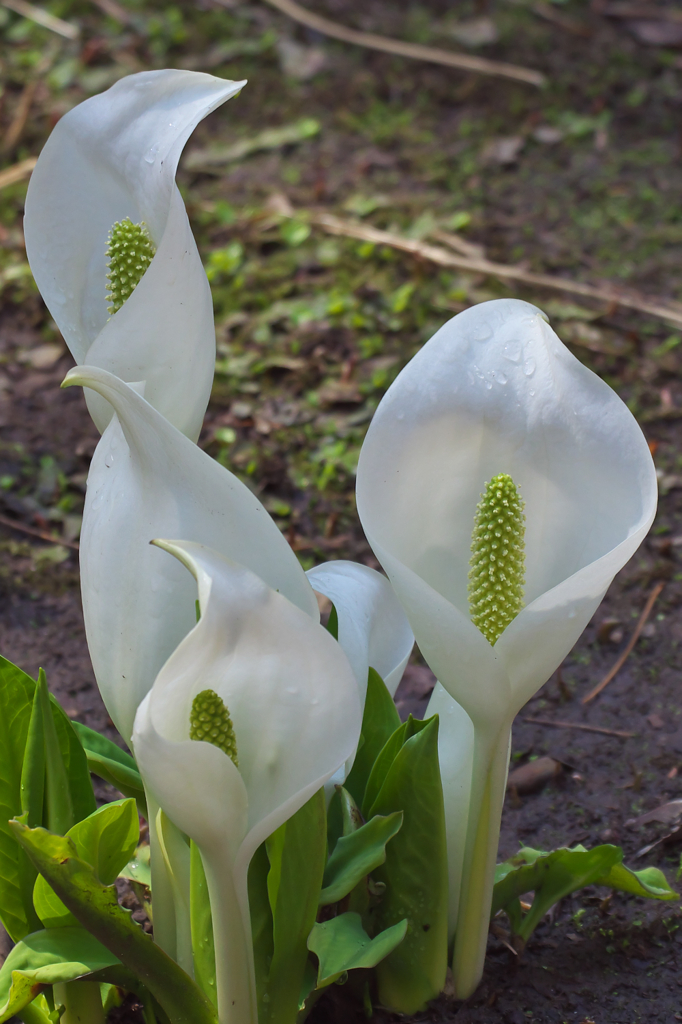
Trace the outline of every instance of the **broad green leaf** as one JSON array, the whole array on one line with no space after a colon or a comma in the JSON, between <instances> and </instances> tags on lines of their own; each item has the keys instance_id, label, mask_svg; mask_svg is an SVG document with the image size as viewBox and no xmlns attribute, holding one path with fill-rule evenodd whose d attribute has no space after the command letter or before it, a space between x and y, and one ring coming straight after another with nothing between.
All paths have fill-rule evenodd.
<instances>
[{"instance_id":1,"label":"broad green leaf","mask_svg":"<svg viewBox=\"0 0 682 1024\"><path fill-rule=\"evenodd\" d=\"M386 843L395 836L402 826L403 817L402 812L398 811L385 817L377 815L360 828L339 839L325 868L322 891L319 900L320 906L336 903L350 893L353 888L366 876L386 860Z\"/></svg>"},{"instance_id":2,"label":"broad green leaf","mask_svg":"<svg viewBox=\"0 0 682 1024\"><path fill-rule=\"evenodd\" d=\"M654 867L633 872L622 864L623 850L619 847L605 843L589 851L579 844L573 848L562 848L549 852L538 851L531 848L522 848L512 859L497 865L492 908L493 915L503 908L508 915L514 932L526 942L549 909L563 897L587 885L602 885L648 898L671 900L680 898L669 886L663 873ZM521 894L533 891L534 897L530 910L522 917L518 899Z\"/></svg>"},{"instance_id":3,"label":"broad green leaf","mask_svg":"<svg viewBox=\"0 0 682 1024\"><path fill-rule=\"evenodd\" d=\"M326 627L330 634L338 641L338 614L334 605L332 604Z\"/></svg>"},{"instance_id":4,"label":"broad green leaf","mask_svg":"<svg viewBox=\"0 0 682 1024\"><path fill-rule=\"evenodd\" d=\"M679 894L671 889L665 876L661 870L655 867L651 867L636 871L617 863L611 869L607 876L597 879L594 884L607 886L615 890L626 892L642 897L663 900L672 900L679 899Z\"/></svg>"},{"instance_id":5,"label":"broad green leaf","mask_svg":"<svg viewBox=\"0 0 682 1024\"><path fill-rule=\"evenodd\" d=\"M448 873L443 798L438 755L438 716L415 724L414 733L404 744L395 758L369 813L385 815L402 810L404 815L402 828L386 847L386 862L372 873L374 879L385 884L386 890L379 904L368 914L373 935L385 930L407 918L407 932L404 941L376 967L379 998L382 1004L403 1013L411 1014L424 1008L444 987L447 964Z\"/></svg>"},{"instance_id":6,"label":"broad green leaf","mask_svg":"<svg viewBox=\"0 0 682 1024\"><path fill-rule=\"evenodd\" d=\"M45 986L74 980L119 963L118 959L91 935L81 927L42 930L29 934L11 950L0 972L0 1024L8 1020L31 1002Z\"/></svg>"},{"instance_id":7,"label":"broad green leaf","mask_svg":"<svg viewBox=\"0 0 682 1024\"><path fill-rule=\"evenodd\" d=\"M425 723L414 718L410 715L406 722L402 723L390 736L379 752L372 766L365 790L362 806L362 812L366 820L371 816L371 809L396 757L406 742L425 727Z\"/></svg>"},{"instance_id":8,"label":"broad green leaf","mask_svg":"<svg viewBox=\"0 0 682 1024\"><path fill-rule=\"evenodd\" d=\"M9 820L24 811L21 792L22 768L36 684L28 675L5 659L0 657L0 918L13 941L17 942L26 935L40 928L40 922L33 908L32 894L36 871L24 852L16 842L8 824Z\"/></svg>"},{"instance_id":9,"label":"broad green leaf","mask_svg":"<svg viewBox=\"0 0 682 1024\"><path fill-rule=\"evenodd\" d=\"M110 761L115 761L133 771L138 772L136 761L130 753L120 747L113 741L100 733L77 721L73 721L72 725L87 755L92 754L103 757Z\"/></svg>"},{"instance_id":10,"label":"broad green leaf","mask_svg":"<svg viewBox=\"0 0 682 1024\"><path fill-rule=\"evenodd\" d=\"M27 852L34 865L81 924L127 967L132 970L158 1001L172 1024L217 1024L216 1010L195 983L132 919L117 901L115 888L101 883L90 866L78 857L75 845L69 838L54 835L43 829L31 829L16 820L11 823L11 831Z\"/></svg>"},{"instance_id":11,"label":"broad green leaf","mask_svg":"<svg viewBox=\"0 0 682 1024\"><path fill-rule=\"evenodd\" d=\"M371 939L363 929L360 916L354 913L345 913L325 922L315 924L308 939L308 947L318 958L317 988L323 988L333 983L350 970L360 968L373 968L399 946L407 932L407 920L402 920Z\"/></svg>"},{"instance_id":12,"label":"broad green leaf","mask_svg":"<svg viewBox=\"0 0 682 1024\"><path fill-rule=\"evenodd\" d=\"M259 1008L267 989L267 980L273 953L273 919L268 892L268 877L270 866L265 842L259 846L251 860L248 871L248 892L255 966L257 997Z\"/></svg>"},{"instance_id":13,"label":"broad green leaf","mask_svg":"<svg viewBox=\"0 0 682 1024\"><path fill-rule=\"evenodd\" d=\"M380 752L389 738L400 726L400 719L393 700L380 676L374 669L369 668L368 682L359 747L351 770L344 784L345 788L351 793L359 806L363 804L367 783L373 766Z\"/></svg>"},{"instance_id":14,"label":"broad green leaf","mask_svg":"<svg viewBox=\"0 0 682 1024\"><path fill-rule=\"evenodd\" d=\"M131 860L123 867L119 873L119 877L126 878L151 890L151 881L150 848L149 844L138 846Z\"/></svg>"},{"instance_id":15,"label":"broad green leaf","mask_svg":"<svg viewBox=\"0 0 682 1024\"><path fill-rule=\"evenodd\" d=\"M212 915L207 882L200 852L194 841L190 841L190 916L194 973L195 981L213 1004L217 1006L216 964Z\"/></svg>"},{"instance_id":16,"label":"broad green leaf","mask_svg":"<svg viewBox=\"0 0 682 1024\"><path fill-rule=\"evenodd\" d=\"M525 943L549 909L563 897L586 885L593 884L601 877L607 875L614 866L621 863L623 854L621 848L606 844L589 850L579 845L572 849L563 848L547 853L523 847L512 859L497 867L493 894L492 915L512 904L524 893L534 891L534 898L530 909L520 920L518 907L513 907L510 919L514 930Z\"/></svg>"},{"instance_id":17,"label":"broad green leaf","mask_svg":"<svg viewBox=\"0 0 682 1024\"><path fill-rule=\"evenodd\" d=\"M106 804L87 818L75 824L67 834L75 845L78 856L92 868L97 878L105 885L112 884L126 865L135 851L139 838L139 822L135 801L128 799ZM72 926L78 923L55 894L43 876L38 876L34 890L34 906L43 924L48 928Z\"/></svg>"},{"instance_id":18,"label":"broad green leaf","mask_svg":"<svg viewBox=\"0 0 682 1024\"><path fill-rule=\"evenodd\" d=\"M265 994L259 1009L260 1024L273 1024L296 1019L308 955L307 939L315 922L327 852L325 798L322 788L265 842L270 865L267 883L269 900L273 918L273 952Z\"/></svg>"},{"instance_id":19,"label":"broad green leaf","mask_svg":"<svg viewBox=\"0 0 682 1024\"><path fill-rule=\"evenodd\" d=\"M333 850L341 836L346 836L361 827L365 822L355 801L351 795L344 787L337 785L327 808L327 837L329 850Z\"/></svg>"}]
</instances>

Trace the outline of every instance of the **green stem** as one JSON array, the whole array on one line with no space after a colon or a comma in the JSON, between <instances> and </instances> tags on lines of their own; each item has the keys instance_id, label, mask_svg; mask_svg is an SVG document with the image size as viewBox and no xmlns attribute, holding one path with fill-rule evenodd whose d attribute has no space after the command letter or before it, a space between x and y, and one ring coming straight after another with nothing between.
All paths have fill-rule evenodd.
<instances>
[{"instance_id":1,"label":"green stem","mask_svg":"<svg viewBox=\"0 0 682 1024\"><path fill-rule=\"evenodd\" d=\"M245 920L244 907L248 907L245 878L240 892L240 879L236 878L229 856L225 851L203 849L202 856L206 877L213 920L218 1010L220 1024L258 1024L256 989L250 922Z\"/></svg>"},{"instance_id":2,"label":"green stem","mask_svg":"<svg viewBox=\"0 0 682 1024\"><path fill-rule=\"evenodd\" d=\"M186 837L160 809L156 818L156 834L164 860L174 902L176 941L176 961L190 977L194 978L194 967L190 915L190 848Z\"/></svg>"},{"instance_id":3,"label":"green stem","mask_svg":"<svg viewBox=\"0 0 682 1024\"><path fill-rule=\"evenodd\" d=\"M66 1008L59 1024L105 1024L105 1016L103 1008L99 983L82 981L81 980L54 985L56 1005L63 1003Z\"/></svg>"},{"instance_id":4,"label":"green stem","mask_svg":"<svg viewBox=\"0 0 682 1024\"><path fill-rule=\"evenodd\" d=\"M475 737L471 795L463 869L459 912L452 967L457 999L466 999L475 991L482 977L488 932L502 809L506 784L509 750L510 726L505 724L491 742L479 735Z\"/></svg>"}]
</instances>

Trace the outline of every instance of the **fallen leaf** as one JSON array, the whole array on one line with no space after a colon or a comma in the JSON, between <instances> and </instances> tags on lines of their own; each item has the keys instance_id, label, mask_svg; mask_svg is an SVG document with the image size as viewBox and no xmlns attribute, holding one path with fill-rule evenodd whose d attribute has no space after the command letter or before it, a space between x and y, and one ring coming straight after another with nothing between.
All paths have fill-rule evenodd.
<instances>
[{"instance_id":1,"label":"fallen leaf","mask_svg":"<svg viewBox=\"0 0 682 1024\"><path fill-rule=\"evenodd\" d=\"M666 824L670 824L678 822L682 816L682 799L677 799L666 803L643 814L633 819L629 819L625 824L629 827L636 827L653 822L660 822Z\"/></svg>"},{"instance_id":2,"label":"fallen leaf","mask_svg":"<svg viewBox=\"0 0 682 1024\"><path fill-rule=\"evenodd\" d=\"M672 47L682 46L682 23L662 20L638 20L626 21L627 27L637 40L646 45Z\"/></svg>"},{"instance_id":3,"label":"fallen leaf","mask_svg":"<svg viewBox=\"0 0 682 1024\"><path fill-rule=\"evenodd\" d=\"M481 152L481 160L485 163L497 163L503 166L513 165L517 161L518 157L524 145L525 139L521 136L507 136L490 139L486 144Z\"/></svg>"},{"instance_id":4,"label":"fallen leaf","mask_svg":"<svg viewBox=\"0 0 682 1024\"><path fill-rule=\"evenodd\" d=\"M664 722L660 715L653 713L647 716L647 720L653 729L658 729L656 730L663 728Z\"/></svg>"},{"instance_id":5,"label":"fallen leaf","mask_svg":"<svg viewBox=\"0 0 682 1024\"><path fill-rule=\"evenodd\" d=\"M306 46L289 39L280 39L276 45L280 61L281 68L285 75L300 81L308 81L324 68L327 62L327 55L321 47L315 46Z\"/></svg>"},{"instance_id":6,"label":"fallen leaf","mask_svg":"<svg viewBox=\"0 0 682 1024\"><path fill-rule=\"evenodd\" d=\"M447 30L458 42L469 48L474 48L496 42L500 36L496 24L491 18L483 16L458 22L449 26Z\"/></svg>"},{"instance_id":7,"label":"fallen leaf","mask_svg":"<svg viewBox=\"0 0 682 1024\"><path fill-rule=\"evenodd\" d=\"M507 791L514 791L521 795L539 791L549 782L563 773L563 767L560 762L549 756L543 756L513 769L509 774L507 784Z\"/></svg>"}]
</instances>

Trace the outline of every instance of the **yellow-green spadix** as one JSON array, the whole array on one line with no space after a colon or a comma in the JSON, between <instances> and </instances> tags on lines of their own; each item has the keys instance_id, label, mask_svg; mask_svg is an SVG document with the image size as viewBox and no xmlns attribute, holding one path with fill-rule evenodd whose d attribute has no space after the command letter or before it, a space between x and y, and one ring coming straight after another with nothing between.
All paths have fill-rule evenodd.
<instances>
[{"instance_id":1,"label":"yellow-green spadix","mask_svg":"<svg viewBox=\"0 0 682 1024\"><path fill-rule=\"evenodd\" d=\"M459 911L451 913L451 929L457 928L453 966L458 997L466 998L478 984L482 969L511 723L516 713L561 663L593 614L613 577L641 543L654 517L657 497L656 477L648 446L636 421L619 397L566 349L538 309L520 300L504 299L481 304L456 316L427 342L389 388L372 420L361 452L357 478L357 505L365 533L407 614L421 651L439 680L430 708L441 712L440 745L461 749L460 765L449 765L458 785L444 792L450 835L467 833ZM525 602L492 644L471 618L468 593L472 535L478 503L487 483L499 473L510 475L525 505ZM443 711L449 699L457 702L469 718L451 715L451 728ZM451 899L458 901L451 870ZM461 785L469 770L471 786Z\"/></svg>"},{"instance_id":2,"label":"yellow-green spadix","mask_svg":"<svg viewBox=\"0 0 682 1024\"><path fill-rule=\"evenodd\" d=\"M322 626L248 570L195 543L157 541L158 545L180 560L198 580L201 620L167 661L137 713L133 737L134 750L146 788L171 821L198 845L206 869L215 931L219 1014L221 1024L257 1024L253 960L247 892L247 868L257 847L312 796L352 754L358 742L362 707L354 674L340 646ZM197 734L199 725L216 728L216 735L201 739ZM201 708L209 708L206 720L200 723Z\"/></svg>"}]
</instances>

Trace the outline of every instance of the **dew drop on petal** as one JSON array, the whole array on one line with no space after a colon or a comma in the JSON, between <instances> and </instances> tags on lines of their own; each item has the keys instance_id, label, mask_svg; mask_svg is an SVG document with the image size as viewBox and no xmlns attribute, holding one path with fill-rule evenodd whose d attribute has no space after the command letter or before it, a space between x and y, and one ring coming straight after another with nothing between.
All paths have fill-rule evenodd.
<instances>
[{"instance_id":1,"label":"dew drop on petal","mask_svg":"<svg viewBox=\"0 0 682 1024\"><path fill-rule=\"evenodd\" d=\"M490 338L493 332L491 326L485 321L474 327L469 336L475 341L484 341Z\"/></svg>"},{"instance_id":2,"label":"dew drop on petal","mask_svg":"<svg viewBox=\"0 0 682 1024\"><path fill-rule=\"evenodd\" d=\"M505 385L508 380L507 376L502 372L497 371L495 374L495 378L497 382L501 385Z\"/></svg>"},{"instance_id":3,"label":"dew drop on petal","mask_svg":"<svg viewBox=\"0 0 682 1024\"><path fill-rule=\"evenodd\" d=\"M521 359L521 346L519 342L509 342L504 346L503 353L504 358L513 363L518 363Z\"/></svg>"},{"instance_id":4,"label":"dew drop on petal","mask_svg":"<svg viewBox=\"0 0 682 1024\"><path fill-rule=\"evenodd\" d=\"M102 495L97 495L91 504L91 509L95 511L101 507L104 499Z\"/></svg>"},{"instance_id":5,"label":"dew drop on petal","mask_svg":"<svg viewBox=\"0 0 682 1024\"><path fill-rule=\"evenodd\" d=\"M523 369L525 375L529 377L533 375L535 371L536 367L535 361L531 357L525 361Z\"/></svg>"}]
</instances>

